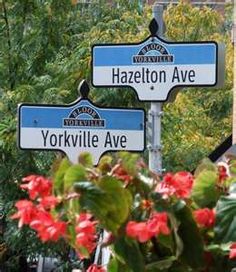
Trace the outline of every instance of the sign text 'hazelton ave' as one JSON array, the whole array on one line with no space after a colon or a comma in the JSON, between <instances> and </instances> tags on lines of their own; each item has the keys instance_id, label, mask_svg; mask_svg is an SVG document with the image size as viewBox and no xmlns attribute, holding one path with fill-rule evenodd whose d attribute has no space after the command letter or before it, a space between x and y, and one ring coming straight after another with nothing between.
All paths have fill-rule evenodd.
<instances>
[{"instance_id":1,"label":"sign text 'hazelton ave'","mask_svg":"<svg viewBox=\"0 0 236 272\"><path fill-rule=\"evenodd\" d=\"M92 59L92 82L94 86L108 86L112 87L119 86L128 86L133 88L137 93L139 100L148 101L166 101L171 90L176 87L185 86L215 86L217 82L217 59L218 51L217 44L213 42L177 43L168 42L156 36L151 37L139 44L112 44L108 45L104 44L93 46Z\"/></svg>"}]
</instances>

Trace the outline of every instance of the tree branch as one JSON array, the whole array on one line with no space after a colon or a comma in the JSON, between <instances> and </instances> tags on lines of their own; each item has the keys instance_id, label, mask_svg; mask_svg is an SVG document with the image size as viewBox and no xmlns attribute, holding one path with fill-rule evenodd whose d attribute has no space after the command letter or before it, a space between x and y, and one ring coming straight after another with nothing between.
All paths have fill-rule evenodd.
<instances>
[{"instance_id":1,"label":"tree branch","mask_svg":"<svg viewBox=\"0 0 236 272\"><path fill-rule=\"evenodd\" d=\"M12 47L10 33L10 27L8 19L8 14L6 6L6 4L5 0L3 0L2 3L3 13L3 17L5 22L6 28L6 35L8 47L8 65L9 81L9 85L11 90L13 90L15 83L13 67L12 52Z\"/></svg>"}]
</instances>

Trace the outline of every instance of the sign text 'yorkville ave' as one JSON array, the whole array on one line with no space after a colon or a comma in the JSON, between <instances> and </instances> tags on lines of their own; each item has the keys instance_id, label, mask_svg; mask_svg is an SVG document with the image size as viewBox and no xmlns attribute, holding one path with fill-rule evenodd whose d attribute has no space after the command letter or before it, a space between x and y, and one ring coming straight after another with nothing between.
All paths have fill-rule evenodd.
<instances>
[{"instance_id":1,"label":"sign text 'yorkville ave'","mask_svg":"<svg viewBox=\"0 0 236 272\"><path fill-rule=\"evenodd\" d=\"M78 156L83 152L89 152L92 154L95 166L98 162L100 157L104 152L109 151L127 150L128 151L143 151L145 147L145 141L144 128L145 116L144 111L140 109L102 108L96 107L89 99L80 99L73 104L64 106L44 105L35 105L21 104L18 109L19 131L18 136L19 148L24 149L53 150L60 150L66 153L70 160L74 163L78 162Z\"/></svg>"}]
</instances>

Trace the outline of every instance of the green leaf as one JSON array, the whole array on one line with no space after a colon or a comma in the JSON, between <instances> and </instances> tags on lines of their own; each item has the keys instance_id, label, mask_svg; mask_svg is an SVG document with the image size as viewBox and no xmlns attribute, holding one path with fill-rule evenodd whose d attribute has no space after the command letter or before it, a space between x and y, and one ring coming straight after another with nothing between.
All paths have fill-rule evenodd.
<instances>
[{"instance_id":1,"label":"green leaf","mask_svg":"<svg viewBox=\"0 0 236 272\"><path fill-rule=\"evenodd\" d=\"M235 175L236 173L236 160L234 159L230 161L230 166L229 169L230 167L230 172Z\"/></svg>"},{"instance_id":2,"label":"green leaf","mask_svg":"<svg viewBox=\"0 0 236 272\"><path fill-rule=\"evenodd\" d=\"M216 241L218 241L222 243L226 243L232 241L236 241L236 196L235 191L228 196L222 196L219 200L216 207L216 224L214 229L215 233L215 237Z\"/></svg>"},{"instance_id":3,"label":"green leaf","mask_svg":"<svg viewBox=\"0 0 236 272\"><path fill-rule=\"evenodd\" d=\"M111 170L111 166L112 158L113 157L109 156L106 155L102 157L99 162L98 167L101 172L105 174L106 173L110 171Z\"/></svg>"},{"instance_id":4,"label":"green leaf","mask_svg":"<svg viewBox=\"0 0 236 272\"><path fill-rule=\"evenodd\" d=\"M121 152L120 151L119 156L122 160L122 165L126 171L130 174L135 176L137 173L137 162L139 158L139 156L138 154L134 154L126 152Z\"/></svg>"},{"instance_id":5,"label":"green leaf","mask_svg":"<svg viewBox=\"0 0 236 272\"><path fill-rule=\"evenodd\" d=\"M116 241L114 245L114 249L116 254L124 260L124 261L129 267L133 272L141 272L145 271L145 266L143 256L141 252L140 251L138 244L135 240L123 237L122 237Z\"/></svg>"},{"instance_id":6,"label":"green leaf","mask_svg":"<svg viewBox=\"0 0 236 272\"><path fill-rule=\"evenodd\" d=\"M176 257L172 256L171 257L158 261L151 263L147 265L146 266L146 270L144 271L151 272L155 272L165 270L171 267L173 263L176 259Z\"/></svg>"},{"instance_id":7,"label":"green leaf","mask_svg":"<svg viewBox=\"0 0 236 272\"><path fill-rule=\"evenodd\" d=\"M202 238L200 234L199 230L195 221L193 218L191 210L186 206L183 207L176 210L175 211L175 215L180 224L178 230L178 234L181 239L183 242L183 251L181 255L180 255L185 262L194 269L202 267L204 262L203 259L203 250L204 248Z\"/></svg>"},{"instance_id":8,"label":"green leaf","mask_svg":"<svg viewBox=\"0 0 236 272\"><path fill-rule=\"evenodd\" d=\"M88 152L82 152L79 156L79 163L85 167L91 168L93 166L93 162L92 155Z\"/></svg>"},{"instance_id":9,"label":"green leaf","mask_svg":"<svg viewBox=\"0 0 236 272\"><path fill-rule=\"evenodd\" d=\"M157 238L157 240L161 247L162 246L166 248L171 252L173 252L174 244L173 236L171 235L165 235L159 234Z\"/></svg>"},{"instance_id":10,"label":"green leaf","mask_svg":"<svg viewBox=\"0 0 236 272\"><path fill-rule=\"evenodd\" d=\"M108 270L106 271L113 272L130 272L130 270L128 266L124 263L121 263L117 258L113 257L110 261L108 265Z\"/></svg>"},{"instance_id":11,"label":"green leaf","mask_svg":"<svg viewBox=\"0 0 236 272\"><path fill-rule=\"evenodd\" d=\"M230 250L231 242L230 243L222 244L212 244L206 247L206 251L209 251L215 254L219 254L228 255Z\"/></svg>"},{"instance_id":12,"label":"green leaf","mask_svg":"<svg viewBox=\"0 0 236 272\"><path fill-rule=\"evenodd\" d=\"M171 228L173 232L173 234L175 241L176 246L175 247L175 255L178 259L181 254L182 254L183 250L183 242L181 238L179 237L178 230L179 224L180 224L176 218L172 213L169 213L168 216L171 224ZM175 210L178 211L184 207L183 201L179 201L175 206Z\"/></svg>"},{"instance_id":13,"label":"green leaf","mask_svg":"<svg viewBox=\"0 0 236 272\"><path fill-rule=\"evenodd\" d=\"M128 190L122 187L122 183L116 179L112 177L107 176L100 180L99 185L96 185L89 182L84 182L76 183L74 187L76 191L81 193L80 199L79 199L81 207L82 208L90 210L99 220L100 222L106 229L116 233L122 224L126 221L129 214L130 209L132 201L132 197Z\"/></svg>"},{"instance_id":14,"label":"green leaf","mask_svg":"<svg viewBox=\"0 0 236 272\"><path fill-rule=\"evenodd\" d=\"M217 166L213 163L212 162L209 158L204 158L201 162L196 169L194 173L195 178L196 177L202 172L206 170L210 171L217 172Z\"/></svg>"},{"instance_id":15,"label":"green leaf","mask_svg":"<svg viewBox=\"0 0 236 272\"><path fill-rule=\"evenodd\" d=\"M65 174L64 179L64 190L66 191L72 187L75 182L83 181L86 180L86 173L85 169L82 165L76 164L78 165L73 165L68 168Z\"/></svg>"},{"instance_id":16,"label":"green leaf","mask_svg":"<svg viewBox=\"0 0 236 272\"><path fill-rule=\"evenodd\" d=\"M75 191L81 194L79 199L80 207L86 210L89 210L95 215L99 218L105 216L106 214L106 204L103 200L105 193L100 190L97 186L90 182L78 182L80 183L75 183L74 186Z\"/></svg>"},{"instance_id":17,"label":"green leaf","mask_svg":"<svg viewBox=\"0 0 236 272\"><path fill-rule=\"evenodd\" d=\"M108 271L111 272L118 272L119 271L118 268L118 260L115 258L111 258L113 259L110 259L108 266Z\"/></svg>"},{"instance_id":18,"label":"green leaf","mask_svg":"<svg viewBox=\"0 0 236 272\"><path fill-rule=\"evenodd\" d=\"M105 191L106 195L105 200L107 204L107 215L105 219L102 223L112 231L116 232L116 231L126 220L129 214L132 202L132 197L129 191L128 190L123 188L123 184L119 181L116 179L112 177L106 176L99 183L99 189L100 187L104 193Z\"/></svg>"},{"instance_id":19,"label":"green leaf","mask_svg":"<svg viewBox=\"0 0 236 272\"><path fill-rule=\"evenodd\" d=\"M199 207L207 207L211 208L214 207L220 195L216 188L216 183L218 179L218 177L217 173L209 170L203 170L202 172L198 174L197 178L196 178L193 186L192 195L193 199Z\"/></svg>"},{"instance_id":20,"label":"green leaf","mask_svg":"<svg viewBox=\"0 0 236 272\"><path fill-rule=\"evenodd\" d=\"M71 239L70 241L75 241L76 237L76 233L75 229L73 225L68 224L68 226L67 231Z\"/></svg>"},{"instance_id":21,"label":"green leaf","mask_svg":"<svg viewBox=\"0 0 236 272\"><path fill-rule=\"evenodd\" d=\"M76 199L70 199L68 203L69 208L73 216L76 214L78 214L80 210L80 207L78 198L74 198Z\"/></svg>"},{"instance_id":22,"label":"green leaf","mask_svg":"<svg viewBox=\"0 0 236 272\"><path fill-rule=\"evenodd\" d=\"M236 182L234 181L230 186L229 190L229 194L233 194L236 193Z\"/></svg>"},{"instance_id":23,"label":"green leaf","mask_svg":"<svg viewBox=\"0 0 236 272\"><path fill-rule=\"evenodd\" d=\"M58 194L63 194L64 192L64 177L67 170L71 165L71 164L67 158L64 158L61 162L58 169L55 174L54 176L54 180L53 184L55 192Z\"/></svg>"}]
</instances>

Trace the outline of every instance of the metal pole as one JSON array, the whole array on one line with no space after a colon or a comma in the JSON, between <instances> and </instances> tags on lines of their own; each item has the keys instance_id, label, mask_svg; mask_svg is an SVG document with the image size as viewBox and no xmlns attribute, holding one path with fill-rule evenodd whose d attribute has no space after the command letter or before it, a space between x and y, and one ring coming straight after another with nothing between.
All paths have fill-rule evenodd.
<instances>
[{"instance_id":1,"label":"metal pole","mask_svg":"<svg viewBox=\"0 0 236 272\"><path fill-rule=\"evenodd\" d=\"M162 103L152 102L151 103L151 107L148 113L149 123L150 128L149 126L150 143L148 147L149 151L149 167L152 171L157 173L158 174L162 174L162 159L161 148L162 150L161 141L161 125L162 107ZM157 33L159 37L163 36L163 6L156 3L155 3L153 7L153 16L156 20L158 24L158 29Z\"/></svg>"},{"instance_id":2,"label":"metal pole","mask_svg":"<svg viewBox=\"0 0 236 272\"><path fill-rule=\"evenodd\" d=\"M150 126L150 130L149 135L151 135L149 147L149 169L161 175L163 169L162 169L161 146L161 119L162 113L161 109L162 107L162 103L156 103L152 102L151 107L148 113L149 119L148 121ZM163 6L155 3L153 7L153 15L157 22L159 27L157 33L160 38L163 34ZM109 261L111 253L110 249L103 248L102 250L99 245L96 250L95 257L95 261L96 265L99 261L100 249L101 251L101 264L106 267ZM102 235L107 236L107 234L104 230Z\"/></svg>"}]
</instances>

